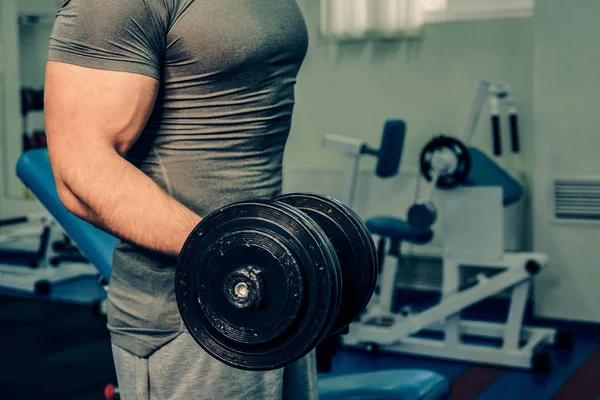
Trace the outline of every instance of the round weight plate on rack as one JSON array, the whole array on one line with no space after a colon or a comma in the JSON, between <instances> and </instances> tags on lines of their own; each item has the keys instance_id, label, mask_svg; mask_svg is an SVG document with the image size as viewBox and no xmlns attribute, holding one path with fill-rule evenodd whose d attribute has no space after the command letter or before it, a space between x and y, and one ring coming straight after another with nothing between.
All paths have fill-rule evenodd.
<instances>
[{"instance_id":1,"label":"round weight plate on rack","mask_svg":"<svg viewBox=\"0 0 600 400\"><path fill-rule=\"evenodd\" d=\"M314 194L297 193L280 196L274 200L286 203L303 212L316 222L323 230L334 247L341 267L342 291L342 299L336 320L331 329L330 335L336 334L345 328L359 316L365 308L372 296L375 289L377 274L376 253L374 245L368 231L358 216L338 201L330 197Z\"/></svg>"},{"instance_id":2,"label":"round weight plate on rack","mask_svg":"<svg viewBox=\"0 0 600 400\"><path fill-rule=\"evenodd\" d=\"M285 204L263 200L232 204L212 213L201 221L189 236L178 259L175 283L176 297L180 313L187 329L201 347L214 357L227 365L241 369L259 371L280 368L304 356L314 349L330 330L338 311L341 288L339 284L340 268L335 252L324 232L305 214Z\"/></svg>"},{"instance_id":3,"label":"round weight plate on rack","mask_svg":"<svg viewBox=\"0 0 600 400\"><path fill-rule=\"evenodd\" d=\"M463 182L467 177L470 171L471 165L471 161L470 154L467 147L459 140L449 136L442 136L434 137L423 149L420 156L420 168L423 175L428 181L432 180L434 166L432 165L434 153L441 150L447 150L452 152L456 158L456 163L455 167L452 171L445 173L439 175L437 182L437 187L444 189L449 189L455 187Z\"/></svg>"}]
</instances>

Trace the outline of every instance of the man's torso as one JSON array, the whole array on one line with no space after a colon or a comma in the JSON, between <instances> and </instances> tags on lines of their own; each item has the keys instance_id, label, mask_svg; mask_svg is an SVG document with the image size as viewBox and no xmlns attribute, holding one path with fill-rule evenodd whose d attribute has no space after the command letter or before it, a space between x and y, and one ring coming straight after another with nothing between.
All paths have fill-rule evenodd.
<instances>
[{"instance_id":1,"label":"man's torso","mask_svg":"<svg viewBox=\"0 0 600 400\"><path fill-rule=\"evenodd\" d=\"M170 25L166 37L160 89L154 111L141 137L128 154L128 159L160 185L176 199L201 216L232 202L255 198L271 198L280 193L282 184L282 162L285 144L289 133L294 102L294 84L307 49L307 36L304 21L294 0L178 0L166 19ZM127 243L120 243L115 252L109 297L109 324L115 344L139 356L147 356L177 336L183 328L174 296L174 261L140 249Z\"/></svg>"}]
</instances>

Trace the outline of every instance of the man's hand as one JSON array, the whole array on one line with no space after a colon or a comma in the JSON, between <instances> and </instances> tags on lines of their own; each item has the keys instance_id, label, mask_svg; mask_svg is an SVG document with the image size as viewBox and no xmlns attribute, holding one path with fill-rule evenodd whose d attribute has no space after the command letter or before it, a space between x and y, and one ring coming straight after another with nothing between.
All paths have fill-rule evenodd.
<instances>
[{"instance_id":1,"label":"man's hand","mask_svg":"<svg viewBox=\"0 0 600 400\"><path fill-rule=\"evenodd\" d=\"M174 199L147 176L127 161L123 157L139 137L152 111L159 85L156 79L136 74L92 69L50 61L47 66L45 89L45 111L49 155L59 196L66 208L79 217L125 240L149 249L176 256L178 255L187 237L201 218Z\"/></svg>"}]
</instances>

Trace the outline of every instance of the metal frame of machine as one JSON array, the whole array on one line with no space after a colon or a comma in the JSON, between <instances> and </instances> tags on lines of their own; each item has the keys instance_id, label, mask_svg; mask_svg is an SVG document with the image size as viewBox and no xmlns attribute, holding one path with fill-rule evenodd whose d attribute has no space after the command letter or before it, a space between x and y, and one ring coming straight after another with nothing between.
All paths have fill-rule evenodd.
<instances>
[{"instance_id":1,"label":"metal frame of machine","mask_svg":"<svg viewBox=\"0 0 600 400\"><path fill-rule=\"evenodd\" d=\"M342 340L343 346L360 348L370 351L381 351L545 371L551 368L548 346L571 347L570 335L550 328L524 326L523 322L533 277L546 266L548 259L545 254L530 252L504 252L504 208L501 187L464 187L457 181L445 190L438 192L438 200L444 209L442 232L443 252L443 280L441 300L435 305L423 310L413 311L405 307L401 313L393 313L392 308L399 258L386 253L379 279L379 295L374 297L358 322L354 322ZM422 196L415 204L419 207L433 208L431 199L443 178L452 178L461 163L459 151L455 154L445 146L430 152L429 171L420 171L428 181ZM361 140L327 134L322 144L346 155L348 160L347 191L346 204L353 206L359 160L369 146ZM508 291L510 302L508 316L504 323L461 319L461 311L481 301L497 295ZM475 132L484 102L488 97L498 95L487 81L481 81L464 131L458 144L465 149ZM466 286L461 281L462 269L470 266L484 268L495 273L480 274ZM438 217L433 209L432 222Z\"/></svg>"},{"instance_id":2,"label":"metal frame of machine","mask_svg":"<svg viewBox=\"0 0 600 400\"><path fill-rule=\"evenodd\" d=\"M556 329L522 326L532 279L547 263L547 257L540 253L507 253L497 257L476 257L454 256L451 248L445 248L443 258L443 278L442 297L439 303L429 308L415 312L405 309L402 314L395 314L391 312L397 270L400 260L387 254L380 279L380 295L374 298L360 320L351 325L349 333L343 337L344 345L363 349L449 359L545 371L549 368L550 359L545 350L546 346L556 344L558 333ZM499 323L461 319L461 311L477 303L510 289L510 304L507 322ZM461 288L461 269L470 266L500 270L491 277L481 274L466 288ZM419 336L422 332L438 334L433 337Z\"/></svg>"}]
</instances>

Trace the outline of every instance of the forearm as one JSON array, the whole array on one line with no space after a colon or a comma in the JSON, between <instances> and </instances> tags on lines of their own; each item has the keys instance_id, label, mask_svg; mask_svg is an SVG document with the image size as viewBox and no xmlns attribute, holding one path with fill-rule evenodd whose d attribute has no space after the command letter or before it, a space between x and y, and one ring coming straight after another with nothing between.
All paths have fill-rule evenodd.
<instances>
[{"instance_id":1,"label":"forearm","mask_svg":"<svg viewBox=\"0 0 600 400\"><path fill-rule=\"evenodd\" d=\"M72 159L69 164L55 167L59 170L57 182L62 201L69 210L81 218L125 240L149 249L174 256L178 255L187 237L201 218L172 197L146 175L123 158L118 153L108 150L82 155Z\"/></svg>"}]
</instances>

